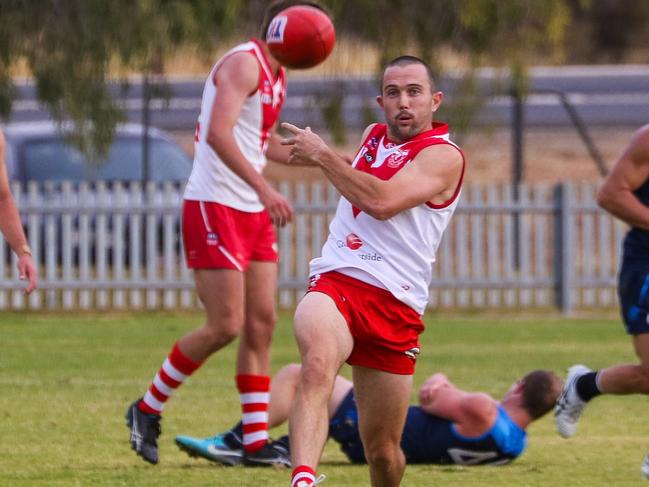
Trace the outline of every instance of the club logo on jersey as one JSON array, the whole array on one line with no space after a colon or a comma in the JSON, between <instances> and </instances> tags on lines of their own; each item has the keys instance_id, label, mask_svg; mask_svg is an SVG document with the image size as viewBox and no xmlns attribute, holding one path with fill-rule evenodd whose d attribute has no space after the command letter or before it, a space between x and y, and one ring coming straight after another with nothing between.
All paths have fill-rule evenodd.
<instances>
[{"instance_id":1,"label":"club logo on jersey","mask_svg":"<svg viewBox=\"0 0 649 487\"><path fill-rule=\"evenodd\" d=\"M420 348L418 347L414 347L410 349L405 351L405 355L414 360L416 360L417 356L420 352Z\"/></svg>"},{"instance_id":2,"label":"club logo on jersey","mask_svg":"<svg viewBox=\"0 0 649 487\"><path fill-rule=\"evenodd\" d=\"M282 43L285 29L287 22L287 16L276 16L272 21L268 27L266 39L267 43Z\"/></svg>"},{"instance_id":3,"label":"club logo on jersey","mask_svg":"<svg viewBox=\"0 0 649 487\"><path fill-rule=\"evenodd\" d=\"M356 235L353 232L346 237L346 241L347 247L351 249L352 250L358 250L363 245L363 241Z\"/></svg>"},{"instance_id":4,"label":"club logo on jersey","mask_svg":"<svg viewBox=\"0 0 649 487\"><path fill-rule=\"evenodd\" d=\"M209 246L214 246L218 245L218 234L215 232L208 232L207 235L206 244Z\"/></svg>"},{"instance_id":5,"label":"club logo on jersey","mask_svg":"<svg viewBox=\"0 0 649 487\"><path fill-rule=\"evenodd\" d=\"M364 156L364 159L367 161L365 162L372 163L374 159L374 158L370 153L366 153Z\"/></svg>"},{"instance_id":6,"label":"club logo on jersey","mask_svg":"<svg viewBox=\"0 0 649 487\"><path fill-rule=\"evenodd\" d=\"M397 168L405 162L407 155L408 157L408 152L401 149L397 149L396 151L388 156L385 161L388 167L393 168Z\"/></svg>"}]
</instances>

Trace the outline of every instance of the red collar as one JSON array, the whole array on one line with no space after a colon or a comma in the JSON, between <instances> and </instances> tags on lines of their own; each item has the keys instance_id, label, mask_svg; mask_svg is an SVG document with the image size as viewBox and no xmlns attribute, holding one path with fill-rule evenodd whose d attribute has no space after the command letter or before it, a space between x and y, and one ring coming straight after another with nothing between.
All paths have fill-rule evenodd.
<instances>
[{"instance_id":1,"label":"red collar","mask_svg":"<svg viewBox=\"0 0 649 487\"><path fill-rule=\"evenodd\" d=\"M271 63L270 63L265 51L264 48L265 43L260 40L256 38L251 38L250 41L257 45L264 62L268 68L269 72L273 73L273 83L277 81L283 68L280 64L279 68L274 73L271 68Z\"/></svg>"},{"instance_id":2,"label":"red collar","mask_svg":"<svg viewBox=\"0 0 649 487\"><path fill-rule=\"evenodd\" d=\"M431 129L424 131L418 134L411 138L405 140L399 143L390 140L387 134L387 125L386 128L386 134L384 139L386 143L391 143L397 145L401 145L405 143L419 140L431 137L441 137L449 134L448 123L438 122L433 122Z\"/></svg>"}]
</instances>

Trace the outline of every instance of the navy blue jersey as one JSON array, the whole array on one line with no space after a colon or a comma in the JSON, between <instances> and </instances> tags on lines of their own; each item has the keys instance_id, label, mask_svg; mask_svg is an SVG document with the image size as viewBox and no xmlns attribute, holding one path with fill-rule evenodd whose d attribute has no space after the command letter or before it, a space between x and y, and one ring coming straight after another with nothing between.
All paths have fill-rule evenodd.
<instances>
[{"instance_id":1,"label":"navy blue jersey","mask_svg":"<svg viewBox=\"0 0 649 487\"><path fill-rule=\"evenodd\" d=\"M640 259L649 261L649 231L633 227L627 234L624 241L624 256L636 259ZM634 195L638 198L643 205L649 207L649 178L638 189L634 191Z\"/></svg>"},{"instance_id":2,"label":"navy blue jersey","mask_svg":"<svg viewBox=\"0 0 649 487\"><path fill-rule=\"evenodd\" d=\"M478 437L465 437L457 432L452 422L426 413L417 405L409 408L401 443L407 463L480 465L489 464L505 464L510 462L522 453L526 444L526 432L513 422L502 407L498 405L498 417L490 430ZM329 435L341 445L341 449L353 463L364 463L365 459L358 429L358 416L352 390L341 404L330 422Z\"/></svg>"}]
</instances>

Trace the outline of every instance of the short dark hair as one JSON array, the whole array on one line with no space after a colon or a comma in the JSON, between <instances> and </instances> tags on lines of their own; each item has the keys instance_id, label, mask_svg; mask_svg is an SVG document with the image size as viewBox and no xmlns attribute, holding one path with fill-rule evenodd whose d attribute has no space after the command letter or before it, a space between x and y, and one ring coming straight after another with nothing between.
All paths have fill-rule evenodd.
<instances>
[{"instance_id":1,"label":"short dark hair","mask_svg":"<svg viewBox=\"0 0 649 487\"><path fill-rule=\"evenodd\" d=\"M436 84L432 67L425 61L415 56L409 55L403 55L395 58L388 62L385 67L383 73L390 67L395 66L403 66L413 64L420 64L424 66L426 70L430 82L431 88L431 92L435 91ZM382 85L381 90L382 92Z\"/></svg>"},{"instance_id":2,"label":"short dark hair","mask_svg":"<svg viewBox=\"0 0 649 487\"><path fill-rule=\"evenodd\" d=\"M554 407L563 386L562 379L557 376L554 372L547 370L536 370L529 373L522 378L523 390L523 406L534 420L540 418L548 412Z\"/></svg>"},{"instance_id":3,"label":"short dark hair","mask_svg":"<svg viewBox=\"0 0 649 487\"><path fill-rule=\"evenodd\" d=\"M294 6L301 5L310 6L321 10L331 18L332 16L330 12L316 0L275 0L266 7L264 14L263 19L259 33L259 36L261 40L265 41L268 28L273 18L284 9Z\"/></svg>"}]
</instances>

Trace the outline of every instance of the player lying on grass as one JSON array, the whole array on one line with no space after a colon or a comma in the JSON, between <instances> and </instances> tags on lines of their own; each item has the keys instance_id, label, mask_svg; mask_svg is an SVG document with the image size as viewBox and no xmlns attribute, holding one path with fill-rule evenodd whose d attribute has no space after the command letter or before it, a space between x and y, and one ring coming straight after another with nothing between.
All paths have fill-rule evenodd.
<instances>
[{"instance_id":1,"label":"player lying on grass","mask_svg":"<svg viewBox=\"0 0 649 487\"><path fill-rule=\"evenodd\" d=\"M552 409L563 386L562 380L553 372L536 369L514 383L500 403L485 393L463 391L450 382L445 375L438 373L428 378L419 390L419 406L410 406L401 442L407 463L479 465L502 465L510 462L522 453L526 445L526 427ZM328 404L330 437L340 444L342 450L352 463L365 463L365 458L358 428L358 418L352 382L338 375ZM243 462L242 427L239 423L229 431L203 440L182 435L175 438L177 445L191 456L196 456L227 465L237 465ZM290 364L280 370L272 380L268 427L279 426L287 420L299 379L300 365ZM288 459L289 453L288 437L282 437L275 442L276 450L285 450Z\"/></svg>"}]
</instances>

